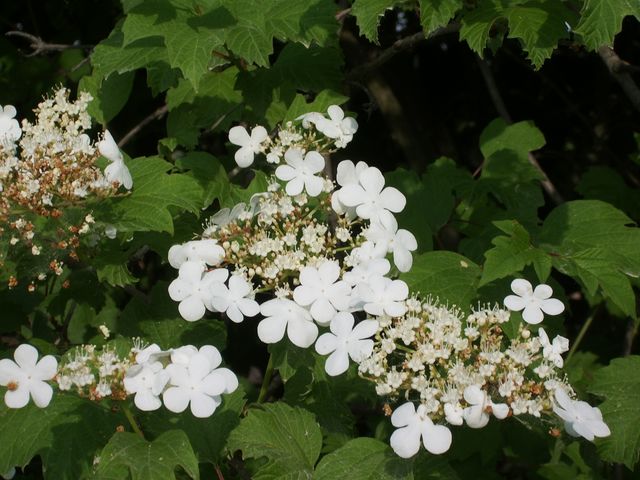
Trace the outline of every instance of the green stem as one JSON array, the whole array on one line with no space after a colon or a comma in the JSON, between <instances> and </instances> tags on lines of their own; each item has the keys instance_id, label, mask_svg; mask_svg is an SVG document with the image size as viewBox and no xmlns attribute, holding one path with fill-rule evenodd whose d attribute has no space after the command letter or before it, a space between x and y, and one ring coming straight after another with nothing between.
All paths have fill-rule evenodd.
<instances>
[{"instance_id":1,"label":"green stem","mask_svg":"<svg viewBox=\"0 0 640 480\"><path fill-rule=\"evenodd\" d=\"M415 353L415 350L400 344L396 343L396 348L403 351L410 353Z\"/></svg>"},{"instance_id":2,"label":"green stem","mask_svg":"<svg viewBox=\"0 0 640 480\"><path fill-rule=\"evenodd\" d=\"M259 394L257 402L260 403L264 403L267 395L269 386L272 378L274 369L273 364L273 356L274 355L270 354L268 362L264 376L261 388Z\"/></svg>"},{"instance_id":3,"label":"green stem","mask_svg":"<svg viewBox=\"0 0 640 480\"><path fill-rule=\"evenodd\" d=\"M138 425L131 411L126 405L122 405L122 409L134 432L139 435L142 439L144 439L144 435L142 431Z\"/></svg>"},{"instance_id":4,"label":"green stem","mask_svg":"<svg viewBox=\"0 0 640 480\"><path fill-rule=\"evenodd\" d=\"M570 360L576 351L592 322L595 317L597 310L590 316L589 316L581 328L572 346L571 347L567 356L565 359L565 363L568 364Z\"/></svg>"}]
</instances>

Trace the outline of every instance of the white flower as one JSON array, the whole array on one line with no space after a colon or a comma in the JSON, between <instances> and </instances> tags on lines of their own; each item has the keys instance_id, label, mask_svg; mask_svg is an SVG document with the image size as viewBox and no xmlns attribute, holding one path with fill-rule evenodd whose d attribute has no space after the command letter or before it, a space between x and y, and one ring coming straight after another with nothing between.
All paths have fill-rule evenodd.
<instances>
[{"instance_id":1,"label":"white flower","mask_svg":"<svg viewBox=\"0 0 640 480\"><path fill-rule=\"evenodd\" d=\"M165 356L171 353L161 351L158 345L152 344L136 354L136 360L137 364L129 368L126 373L123 382L126 391L130 394L135 394L134 403L139 410L146 411L150 411L157 410L162 404L159 398L163 391L169 380L169 375L164 368L158 357Z\"/></svg>"},{"instance_id":2,"label":"white flower","mask_svg":"<svg viewBox=\"0 0 640 480\"><path fill-rule=\"evenodd\" d=\"M217 240L209 239L191 241L180 245L173 245L168 252L168 259L171 266L177 269L184 263L188 261L193 262L202 262L211 266L216 266L221 263L225 256L225 250L217 244Z\"/></svg>"},{"instance_id":3,"label":"white flower","mask_svg":"<svg viewBox=\"0 0 640 480\"><path fill-rule=\"evenodd\" d=\"M390 228L386 228L378 223L372 222L365 233L365 237L369 240L375 243L376 247L382 248L389 253L393 253L394 263L400 272L407 272L411 269L412 263L412 256L411 252L416 250L418 246L415 236L407 230L398 228L397 220L391 216Z\"/></svg>"},{"instance_id":4,"label":"white flower","mask_svg":"<svg viewBox=\"0 0 640 480\"><path fill-rule=\"evenodd\" d=\"M10 105L4 106L4 109L0 104L0 143L11 145L20 139L22 132L18 122L15 118L17 112L14 106Z\"/></svg>"},{"instance_id":5,"label":"white flower","mask_svg":"<svg viewBox=\"0 0 640 480\"><path fill-rule=\"evenodd\" d=\"M124 158L112 136L108 130L105 130L103 141L98 142L98 151L112 163L106 167L104 173L106 179L111 183L115 182L125 187L125 189L130 190L134 184L130 173L124 162Z\"/></svg>"},{"instance_id":6,"label":"white flower","mask_svg":"<svg viewBox=\"0 0 640 480\"><path fill-rule=\"evenodd\" d=\"M569 341L567 338L560 336L556 336L551 343L547 334L543 327L538 330L540 344L542 345L544 358L552 362L556 367L561 368L563 367L563 359L561 354L569 350Z\"/></svg>"},{"instance_id":7,"label":"white flower","mask_svg":"<svg viewBox=\"0 0 640 480\"><path fill-rule=\"evenodd\" d=\"M227 316L235 323L239 323L243 321L245 316L252 317L256 315L260 312L260 308L257 302L252 298L253 293L252 284L240 275L233 275L229 278L228 287L223 283L218 282L212 283L210 288L212 293L211 302L213 309L219 312L226 312Z\"/></svg>"},{"instance_id":8,"label":"white flower","mask_svg":"<svg viewBox=\"0 0 640 480\"><path fill-rule=\"evenodd\" d=\"M509 412L509 408L507 404L494 404L488 396L486 391L482 390L478 385L471 385L464 389L464 398L471 406L464 409L464 419L469 427L474 428L483 428L488 422L491 416L487 412L487 407L491 407L491 411L496 418L503 419L507 417Z\"/></svg>"},{"instance_id":9,"label":"white flower","mask_svg":"<svg viewBox=\"0 0 640 480\"><path fill-rule=\"evenodd\" d=\"M10 408L21 408L27 405L30 397L38 407L43 408L50 403L53 392L52 387L45 382L54 378L57 371L57 361L52 355L47 355L38 361L38 351L32 345L22 344L14 352L14 361L7 359L0 360L0 385L8 388L4 398L6 405Z\"/></svg>"},{"instance_id":10,"label":"white flower","mask_svg":"<svg viewBox=\"0 0 640 480\"><path fill-rule=\"evenodd\" d=\"M267 301L261 305L261 314L266 317L258 324L258 335L261 341L265 343L275 343L281 340L284 336L286 330L288 336L292 343L297 346L303 348L309 347L316 339L318 335L318 329L309 312L290 299L281 299L277 298Z\"/></svg>"},{"instance_id":11,"label":"white flower","mask_svg":"<svg viewBox=\"0 0 640 480\"><path fill-rule=\"evenodd\" d=\"M327 111L329 119L319 114L315 113L307 114L303 120L303 127L305 121L314 123L317 129L327 137L334 139L337 147L343 148L353 139L353 135L357 132L358 125L355 119L351 117L345 117L344 112L338 105L330 105Z\"/></svg>"},{"instance_id":12,"label":"white flower","mask_svg":"<svg viewBox=\"0 0 640 480\"><path fill-rule=\"evenodd\" d=\"M212 233L219 227L223 227L236 220L241 214L247 210L246 204L241 202L235 205L232 209L228 208L223 208L214 214L207 223L207 228L203 234Z\"/></svg>"},{"instance_id":13,"label":"white flower","mask_svg":"<svg viewBox=\"0 0 640 480\"><path fill-rule=\"evenodd\" d=\"M322 334L315 343L315 350L322 355L330 355L325 364L325 370L331 376L337 376L348 370L349 358L358 363L370 356L373 350L374 342L369 338L377 332L378 322L374 320L365 320L360 322L354 327L354 318L352 314L347 312L340 312L331 320L330 327L331 332Z\"/></svg>"},{"instance_id":14,"label":"white flower","mask_svg":"<svg viewBox=\"0 0 640 480\"><path fill-rule=\"evenodd\" d=\"M372 222L380 222L386 229L391 229L393 216L391 212L397 213L403 210L406 204L406 199L404 195L394 187L388 187L384 188L385 180L380 170L375 167L369 167L359 175L359 184L349 184L340 189L338 194L340 202L347 207L356 207L356 212L359 217L364 219L368 219Z\"/></svg>"},{"instance_id":15,"label":"white flower","mask_svg":"<svg viewBox=\"0 0 640 480\"><path fill-rule=\"evenodd\" d=\"M385 314L391 317L399 317L405 314L407 310L404 300L407 299L409 292L407 284L401 280L394 280L384 277L376 277L371 280L368 285L361 289L361 296L364 303L363 309L371 315L379 316Z\"/></svg>"},{"instance_id":16,"label":"white flower","mask_svg":"<svg viewBox=\"0 0 640 480\"><path fill-rule=\"evenodd\" d=\"M403 458L409 458L419 452L421 438L424 446L431 454L441 454L447 451L450 447L452 439L451 431L446 426L440 425L434 425L433 421L429 418L426 411L427 409L424 405L420 405L417 410L412 402L407 402L396 409L391 416L392 425L398 428L391 436L390 444L396 454Z\"/></svg>"},{"instance_id":17,"label":"white flower","mask_svg":"<svg viewBox=\"0 0 640 480\"><path fill-rule=\"evenodd\" d=\"M525 322L532 324L536 324L541 323L544 317L543 312L549 315L558 315L564 311L564 305L559 299L550 298L553 292L552 288L545 284L538 285L534 290L530 282L524 279L517 279L512 281L511 288L516 295L509 295L504 300L504 304L509 310L516 311L523 310L522 316Z\"/></svg>"},{"instance_id":18,"label":"white flower","mask_svg":"<svg viewBox=\"0 0 640 480\"><path fill-rule=\"evenodd\" d=\"M245 168L251 165L254 160L254 155L260 152L262 148L262 144L268 139L268 132L264 127L260 126L253 128L250 135L244 127L236 126L230 129L228 137L231 143L241 147L234 155L235 160L239 167Z\"/></svg>"},{"instance_id":19,"label":"white flower","mask_svg":"<svg viewBox=\"0 0 640 480\"><path fill-rule=\"evenodd\" d=\"M323 179L315 175L323 170L325 165L325 161L321 154L315 151L308 151L305 156L303 149L298 148L289 148L284 156L287 165L278 166L275 172L276 177L280 179L288 182L285 189L288 196L295 196L303 192L303 188L311 197L316 197L322 192L323 184Z\"/></svg>"},{"instance_id":20,"label":"white flower","mask_svg":"<svg viewBox=\"0 0 640 480\"><path fill-rule=\"evenodd\" d=\"M464 416L464 410L458 403L454 404L450 403L445 403L444 408L445 418L447 422L453 425L462 425Z\"/></svg>"},{"instance_id":21,"label":"white flower","mask_svg":"<svg viewBox=\"0 0 640 480\"><path fill-rule=\"evenodd\" d=\"M610 435L610 429L603 421L602 412L596 407L592 407L587 403L583 401L577 401L570 399L565 390L558 387L555 391L555 399L557 403L553 407L554 412L564 420L566 432L573 436L581 436L592 442L595 437L605 437Z\"/></svg>"},{"instance_id":22,"label":"white flower","mask_svg":"<svg viewBox=\"0 0 640 480\"><path fill-rule=\"evenodd\" d=\"M182 413L189 405L193 416L200 418L210 417L221 403L221 393L232 393L238 386L237 377L227 368L218 368L221 363L221 355L215 347L207 345L197 350L192 346L187 346L176 350L172 356L172 363L166 369L170 376L169 386L163 394L163 401L166 408L175 413Z\"/></svg>"},{"instance_id":23,"label":"white flower","mask_svg":"<svg viewBox=\"0 0 640 480\"><path fill-rule=\"evenodd\" d=\"M366 170L368 166L365 162L361 161L354 165L354 163L350 160L344 160L339 163L337 167L336 178L337 183L342 187L349 185L355 185L359 184L360 174ZM349 218L356 218L355 206L350 208L342 204L339 198L339 189L331 197L331 202L333 210L340 215L344 214Z\"/></svg>"},{"instance_id":24,"label":"white flower","mask_svg":"<svg viewBox=\"0 0 640 480\"><path fill-rule=\"evenodd\" d=\"M212 310L211 301L212 295L211 288L211 284L216 283L224 283L228 277L228 270L224 269L218 269L211 271L205 272L205 268L204 263L189 261L182 264L179 270L179 276L169 285L168 290L170 297L175 301L179 302L178 310L183 318L188 321L195 321L200 319L204 316L206 309Z\"/></svg>"},{"instance_id":25,"label":"white flower","mask_svg":"<svg viewBox=\"0 0 640 480\"><path fill-rule=\"evenodd\" d=\"M304 307L310 307L311 316L320 326L327 326L338 311L346 310L349 306L351 289L347 282L339 279L341 271L339 264L335 261L326 260L317 267L303 267L299 274L300 285L293 291L293 298L296 303Z\"/></svg>"}]
</instances>

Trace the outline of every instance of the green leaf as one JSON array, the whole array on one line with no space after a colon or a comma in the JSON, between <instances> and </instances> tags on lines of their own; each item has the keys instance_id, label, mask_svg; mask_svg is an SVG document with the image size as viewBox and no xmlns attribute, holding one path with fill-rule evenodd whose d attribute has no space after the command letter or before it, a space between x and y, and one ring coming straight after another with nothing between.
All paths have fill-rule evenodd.
<instances>
[{"instance_id":1,"label":"green leaf","mask_svg":"<svg viewBox=\"0 0 640 480\"><path fill-rule=\"evenodd\" d=\"M380 20L384 15L387 10L393 8L398 1L396 0L355 0L352 6L351 14L356 17L356 22L360 30L360 34L364 36L373 43L378 44L378 27Z\"/></svg>"},{"instance_id":2,"label":"green leaf","mask_svg":"<svg viewBox=\"0 0 640 480\"><path fill-rule=\"evenodd\" d=\"M231 434L228 445L231 450L241 450L244 458L267 458L267 463L258 468L252 477L256 480L268 480L302 478L311 478L322 444L322 435L313 415L305 410L288 406L281 402L263 405L249 410L247 415Z\"/></svg>"},{"instance_id":3,"label":"green leaf","mask_svg":"<svg viewBox=\"0 0 640 480\"><path fill-rule=\"evenodd\" d=\"M611 431L611 436L600 439L596 442L600 454L605 461L624 463L631 471L640 459L640 411L637 407L640 403L640 356L630 356L612 360L610 365L597 371L594 376L594 380L589 389L591 393L601 396L606 399L599 407L602 412L604 419Z\"/></svg>"},{"instance_id":4,"label":"green leaf","mask_svg":"<svg viewBox=\"0 0 640 480\"><path fill-rule=\"evenodd\" d=\"M617 208L625 212L632 218L636 219L640 218L640 189L629 187L620 173L608 167L600 166L593 166L588 169L581 179L576 189L584 198L601 200L610 203Z\"/></svg>"},{"instance_id":5,"label":"green leaf","mask_svg":"<svg viewBox=\"0 0 640 480\"><path fill-rule=\"evenodd\" d=\"M152 442L147 441L135 433L116 433L102 451L96 471L96 480L124 480L130 478L134 480L176 480L175 469L180 466L191 479L199 479L198 463L187 436L182 430L172 430L164 433Z\"/></svg>"},{"instance_id":6,"label":"green leaf","mask_svg":"<svg viewBox=\"0 0 640 480\"><path fill-rule=\"evenodd\" d=\"M100 282L105 282L113 286L123 286L135 283L137 280L129 271L126 264L107 264L95 269Z\"/></svg>"},{"instance_id":7,"label":"green leaf","mask_svg":"<svg viewBox=\"0 0 640 480\"><path fill-rule=\"evenodd\" d=\"M413 267L410 272L404 273L401 277L409 286L412 291L432 296L441 302L456 306L464 311L468 310L470 303L476 296L476 291L480 277L480 270L479 266L467 258L454 252L444 251L434 251L415 256Z\"/></svg>"},{"instance_id":8,"label":"green leaf","mask_svg":"<svg viewBox=\"0 0 640 480\"><path fill-rule=\"evenodd\" d=\"M538 240L541 248L545 249L552 256L554 268L581 281L591 296L600 288L626 315L636 318L636 302L634 293L631 287L631 279L640 276L640 228L627 226L633 223L625 214L607 203L595 200L579 200L565 203L553 210L545 220Z\"/></svg>"},{"instance_id":9,"label":"green leaf","mask_svg":"<svg viewBox=\"0 0 640 480\"><path fill-rule=\"evenodd\" d=\"M100 123L104 125L117 115L124 106L129 98L133 85L133 81L134 75L130 72L111 75L104 79L93 76L84 76L79 83L78 90L88 92L93 96L93 100L89 104L87 110L90 115Z\"/></svg>"},{"instance_id":10,"label":"green leaf","mask_svg":"<svg viewBox=\"0 0 640 480\"><path fill-rule=\"evenodd\" d=\"M265 16L267 29L278 39L283 41L290 40L302 43L307 46L314 42L321 46L325 45L334 35L339 26L335 16L338 7L331 2L323 0L272 0L272 6Z\"/></svg>"},{"instance_id":11,"label":"green leaf","mask_svg":"<svg viewBox=\"0 0 640 480\"><path fill-rule=\"evenodd\" d=\"M589 48L594 50L604 45L613 46L613 42L615 35L622 29L622 21L626 15L632 15L640 19L640 9L635 0L585 0L582 7L580 23L573 30L582 36L584 42Z\"/></svg>"},{"instance_id":12,"label":"green leaf","mask_svg":"<svg viewBox=\"0 0 640 480\"><path fill-rule=\"evenodd\" d=\"M478 5L475 9L465 12L461 20L460 39L466 41L470 48L481 56L483 56L484 50L487 45L490 33L495 23L502 17L503 5L503 0L485 0Z\"/></svg>"},{"instance_id":13,"label":"green leaf","mask_svg":"<svg viewBox=\"0 0 640 480\"><path fill-rule=\"evenodd\" d=\"M190 152L176 161L176 166L181 168L190 170L191 175L201 186L204 192L201 208L205 208L211 205L215 199L221 199L228 195L230 188L229 180L226 171L220 162L216 158L209 154L204 152Z\"/></svg>"},{"instance_id":14,"label":"green leaf","mask_svg":"<svg viewBox=\"0 0 640 480\"><path fill-rule=\"evenodd\" d=\"M93 402L71 395L56 393L50 405L42 410L31 403L23 409L10 409L0 402L0 444L4 450L0 458L0 471L5 472L15 466L25 467L36 454L41 457L45 479L60 480L75 480L86 477L91 470L96 454L115 432L118 425L127 423L123 416Z\"/></svg>"},{"instance_id":15,"label":"green leaf","mask_svg":"<svg viewBox=\"0 0 640 480\"><path fill-rule=\"evenodd\" d=\"M316 469L314 480L331 480L343 478L353 480L413 480L412 463L397 456L387 444L372 438L357 438L351 440L342 447L322 458Z\"/></svg>"},{"instance_id":16,"label":"green leaf","mask_svg":"<svg viewBox=\"0 0 640 480\"><path fill-rule=\"evenodd\" d=\"M426 35L441 27L446 26L449 22L463 6L463 0L419 0L420 14L420 21Z\"/></svg>"}]
</instances>

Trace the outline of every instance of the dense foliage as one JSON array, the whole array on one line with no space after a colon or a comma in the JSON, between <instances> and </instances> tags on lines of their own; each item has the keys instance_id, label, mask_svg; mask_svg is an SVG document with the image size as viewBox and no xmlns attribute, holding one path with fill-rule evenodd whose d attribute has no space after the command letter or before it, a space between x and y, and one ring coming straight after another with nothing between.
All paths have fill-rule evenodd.
<instances>
[{"instance_id":1,"label":"dense foliage","mask_svg":"<svg viewBox=\"0 0 640 480\"><path fill-rule=\"evenodd\" d=\"M288 478L634 478L640 471L640 359L637 340L640 263L640 76L640 4L635 0L153 0L27 2L4 2L0 12L5 37L0 39L0 298L0 476L61 479Z\"/></svg>"}]
</instances>

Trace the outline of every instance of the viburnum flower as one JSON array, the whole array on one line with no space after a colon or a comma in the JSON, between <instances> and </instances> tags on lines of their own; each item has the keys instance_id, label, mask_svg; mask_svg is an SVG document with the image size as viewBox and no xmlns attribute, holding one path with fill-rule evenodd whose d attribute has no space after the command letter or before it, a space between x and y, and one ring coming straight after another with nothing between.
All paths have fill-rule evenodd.
<instances>
[{"instance_id":1,"label":"viburnum flower","mask_svg":"<svg viewBox=\"0 0 640 480\"><path fill-rule=\"evenodd\" d=\"M361 161L355 164L350 160L344 160L339 163L337 167L336 178L337 183L342 187L349 185L358 185L360 174L368 168L368 166L365 162ZM332 209L340 215L344 214L349 218L356 218L355 207L348 207L342 204L339 198L339 194L335 191L331 198Z\"/></svg>"},{"instance_id":2,"label":"viburnum flower","mask_svg":"<svg viewBox=\"0 0 640 480\"><path fill-rule=\"evenodd\" d=\"M300 306L292 300L281 298L275 298L266 302L261 305L261 314L266 317L258 325L258 335L261 341L265 343L275 343L281 340L284 336L286 330L288 337L293 344L302 348L307 348L315 341L318 335L318 329L311 316L308 310Z\"/></svg>"},{"instance_id":3,"label":"viburnum flower","mask_svg":"<svg viewBox=\"0 0 640 480\"><path fill-rule=\"evenodd\" d=\"M260 312L260 305L252 298L253 292L252 284L240 275L231 275L228 282L228 286L221 282L212 283L210 288L212 293L211 302L213 309L219 312L226 312L227 316L235 323L239 323L243 321L245 316L252 317L256 315Z\"/></svg>"},{"instance_id":4,"label":"viburnum flower","mask_svg":"<svg viewBox=\"0 0 640 480\"><path fill-rule=\"evenodd\" d=\"M217 368L221 362L221 356L215 347L209 345L197 350L192 346L180 348L172 357L172 363L166 369L170 376L169 386L163 394L163 401L166 408L175 413L180 413L186 410L189 405L193 416L200 418L210 417L221 403L221 393L230 393L238 387L237 377L227 368Z\"/></svg>"},{"instance_id":5,"label":"viburnum flower","mask_svg":"<svg viewBox=\"0 0 640 480\"><path fill-rule=\"evenodd\" d=\"M343 148L353 139L353 135L357 132L358 125L355 119L351 117L345 117L344 112L338 105L330 105L327 111L329 119L321 115L313 115L308 117L308 121L314 123L318 131L319 131L329 138L336 139L336 146Z\"/></svg>"},{"instance_id":6,"label":"viburnum flower","mask_svg":"<svg viewBox=\"0 0 640 480\"><path fill-rule=\"evenodd\" d=\"M254 155L260 152L262 148L262 144L267 140L269 136L267 130L261 126L257 126L253 128L250 135L244 127L240 126L236 126L230 129L228 137L231 143L241 147L235 154L234 158L239 167L244 168L248 167L254 162Z\"/></svg>"},{"instance_id":7,"label":"viburnum flower","mask_svg":"<svg viewBox=\"0 0 640 480\"><path fill-rule=\"evenodd\" d=\"M14 106L10 105L4 106L4 109L0 104L0 142L6 144L12 144L18 141L22 135L22 131L17 120L14 118L17 112Z\"/></svg>"},{"instance_id":8,"label":"viburnum flower","mask_svg":"<svg viewBox=\"0 0 640 480\"><path fill-rule=\"evenodd\" d=\"M50 403L53 392L52 387L45 382L54 378L57 372L58 361L51 355L47 355L38 360L38 350L32 346L25 343L16 348L14 355L15 362L9 359L0 359L0 385L8 388L4 398L6 405L10 408L21 408L27 405L31 396L37 407L44 408Z\"/></svg>"},{"instance_id":9,"label":"viburnum flower","mask_svg":"<svg viewBox=\"0 0 640 480\"><path fill-rule=\"evenodd\" d=\"M278 166L275 172L276 177L281 180L288 182L285 188L286 193L290 196L295 196L300 194L304 189L311 197L316 197L322 192L324 181L322 178L315 175L324 169L325 161L321 154L315 151L310 151L305 154L303 150L299 148L291 148L286 151L284 156L286 164Z\"/></svg>"},{"instance_id":10,"label":"viburnum flower","mask_svg":"<svg viewBox=\"0 0 640 480\"><path fill-rule=\"evenodd\" d=\"M525 322L532 324L537 324L541 323L544 317L543 312L549 315L558 315L564 311L564 304L559 300L551 297L553 290L549 285L543 284L538 285L534 290L530 282L524 279L514 279L511 284L511 289L517 295L510 295L504 298L504 305L510 310L515 311L519 311L523 310L522 316Z\"/></svg>"},{"instance_id":11,"label":"viburnum flower","mask_svg":"<svg viewBox=\"0 0 640 480\"><path fill-rule=\"evenodd\" d=\"M123 382L126 391L130 394L135 394L134 399L134 403L139 410L146 411L150 411L157 410L162 404L159 398L163 391L169 380L169 375L161 363L157 360L158 356L166 355L170 352L162 352L157 344L153 344L144 349L136 355L136 360L137 364L129 368L126 373Z\"/></svg>"},{"instance_id":12,"label":"viburnum flower","mask_svg":"<svg viewBox=\"0 0 640 480\"><path fill-rule=\"evenodd\" d=\"M374 320L365 320L360 322L354 327L354 316L347 312L340 312L331 320L330 327L331 332L325 333L318 338L315 345L316 351L322 355L329 355L325 364L325 371L331 376L336 376L345 372L349 365L349 358L358 363L371 355L374 344L370 337L374 335L378 328L378 322Z\"/></svg>"},{"instance_id":13,"label":"viburnum flower","mask_svg":"<svg viewBox=\"0 0 640 480\"><path fill-rule=\"evenodd\" d=\"M563 362L562 353L563 353L569 350L569 341L567 338L557 335L551 343L546 332L543 328L538 329L539 341L543 348L543 357L553 363L559 368L563 368Z\"/></svg>"},{"instance_id":14,"label":"viburnum flower","mask_svg":"<svg viewBox=\"0 0 640 480\"><path fill-rule=\"evenodd\" d=\"M467 403L472 406L465 408L463 413L464 419L469 427L474 428L483 428L489 422L490 416L487 412L487 407L491 407L491 411L496 418L503 419L507 417L509 412L509 408L507 404L497 404L492 402L485 391L476 385L471 385L464 389L464 397Z\"/></svg>"},{"instance_id":15,"label":"viburnum flower","mask_svg":"<svg viewBox=\"0 0 640 480\"><path fill-rule=\"evenodd\" d=\"M397 220L391 216L392 221L389 228L385 228L380 224L373 222L366 231L365 236L368 240L374 242L376 246L383 249L388 253L393 253L394 263L400 272L407 272L411 269L412 263L412 256L411 252L416 250L418 246L415 236L407 230L398 228Z\"/></svg>"},{"instance_id":16,"label":"viburnum flower","mask_svg":"<svg viewBox=\"0 0 640 480\"><path fill-rule=\"evenodd\" d=\"M393 225L393 217L392 212L397 213L402 211L407 203L404 195L394 187L384 187L385 180L380 170L375 167L369 167L359 175L359 184L350 184L341 188L338 192L340 202L347 207L356 207L356 213L361 218L381 223L384 228L390 229Z\"/></svg>"},{"instance_id":17,"label":"viburnum flower","mask_svg":"<svg viewBox=\"0 0 640 480\"><path fill-rule=\"evenodd\" d=\"M384 258L377 258L355 265L351 270L344 273L343 278L350 286L354 287L352 293L352 305L361 301L361 290L367 286L375 278L380 278L387 274L390 270L390 264L388 260Z\"/></svg>"},{"instance_id":18,"label":"viburnum flower","mask_svg":"<svg viewBox=\"0 0 640 480\"><path fill-rule=\"evenodd\" d=\"M216 240L210 239L204 239L202 240L193 240L181 245L174 245L169 249L168 256L169 263L175 268L179 268L184 263L188 261L195 262L201 262L211 266L215 266L219 265L225 256L225 250L218 244Z\"/></svg>"},{"instance_id":19,"label":"viburnum flower","mask_svg":"<svg viewBox=\"0 0 640 480\"><path fill-rule=\"evenodd\" d=\"M168 291L171 298L175 301L179 302L178 310L183 318L188 321L195 321L201 319L204 315L207 309L212 310L211 301L212 296L211 287L212 283L224 283L228 277L228 270L224 269L218 269L211 271L205 272L205 268L204 263L189 261L182 264L179 270L179 276L169 286Z\"/></svg>"},{"instance_id":20,"label":"viburnum flower","mask_svg":"<svg viewBox=\"0 0 640 480\"><path fill-rule=\"evenodd\" d=\"M565 421L565 430L571 435L576 437L581 436L590 441L594 441L594 437L606 437L610 435L610 429L603 420L602 414L599 408L590 406L587 402L572 400L562 388L555 389L555 399L557 403L553 407L553 411Z\"/></svg>"},{"instance_id":21,"label":"viburnum flower","mask_svg":"<svg viewBox=\"0 0 640 480\"><path fill-rule=\"evenodd\" d=\"M134 184L130 173L124 162L124 158L112 136L108 130L105 130L103 141L98 142L98 151L112 163L106 167L104 173L106 179L110 182L114 182L125 187L125 189L130 190Z\"/></svg>"},{"instance_id":22,"label":"viburnum flower","mask_svg":"<svg viewBox=\"0 0 640 480\"><path fill-rule=\"evenodd\" d=\"M304 267L300 272L299 279L301 284L293 291L293 298L296 303L304 307L310 307L310 313L312 317L319 325L324 326L329 324L338 311L345 310L349 307L351 289L347 282L339 279L341 272L338 262L327 260L318 267Z\"/></svg>"},{"instance_id":23,"label":"viburnum flower","mask_svg":"<svg viewBox=\"0 0 640 480\"><path fill-rule=\"evenodd\" d=\"M443 425L435 425L428 415L425 405L419 405L417 410L412 402L406 402L395 410L391 417L391 424L397 428L391 436L390 445L397 455L403 458L410 458L419 452L421 439L426 450L433 454L441 454L449 450L452 440L451 430Z\"/></svg>"},{"instance_id":24,"label":"viburnum flower","mask_svg":"<svg viewBox=\"0 0 640 480\"><path fill-rule=\"evenodd\" d=\"M222 208L212 216L209 220L207 224L210 229L213 225L218 228L223 227L227 225L237 219L247 208L245 203L242 202L237 204L232 208Z\"/></svg>"},{"instance_id":25,"label":"viburnum flower","mask_svg":"<svg viewBox=\"0 0 640 480\"><path fill-rule=\"evenodd\" d=\"M371 315L379 316L385 314L391 317L399 317L405 314L407 310L404 300L407 299L409 292L407 284L401 280L394 280L384 277L379 277L371 280L368 285L361 289L361 297L364 302L364 310Z\"/></svg>"}]
</instances>

